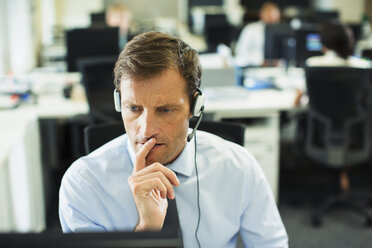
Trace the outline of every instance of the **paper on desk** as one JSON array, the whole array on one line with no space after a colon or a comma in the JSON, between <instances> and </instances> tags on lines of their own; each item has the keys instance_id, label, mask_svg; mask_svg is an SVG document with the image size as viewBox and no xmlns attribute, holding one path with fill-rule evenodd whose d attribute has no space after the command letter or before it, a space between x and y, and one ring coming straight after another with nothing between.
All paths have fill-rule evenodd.
<instances>
[{"instance_id":1,"label":"paper on desk","mask_svg":"<svg viewBox=\"0 0 372 248\"><path fill-rule=\"evenodd\" d=\"M223 86L225 87L215 87L207 88L203 89L203 94L204 94L207 101L221 101L221 100L225 101L229 101L246 100L249 96L250 95L249 91L245 89L242 87L233 86L229 87Z\"/></svg>"}]
</instances>

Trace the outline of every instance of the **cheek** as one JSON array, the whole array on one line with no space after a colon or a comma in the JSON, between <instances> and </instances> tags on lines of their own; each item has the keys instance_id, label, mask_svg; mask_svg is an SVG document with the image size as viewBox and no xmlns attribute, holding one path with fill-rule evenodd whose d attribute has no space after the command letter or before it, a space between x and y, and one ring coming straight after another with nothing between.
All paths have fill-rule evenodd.
<instances>
[{"instance_id":1,"label":"cheek","mask_svg":"<svg viewBox=\"0 0 372 248\"><path fill-rule=\"evenodd\" d=\"M172 130L173 132L173 136L179 138L183 137L182 138L187 136L188 127L189 125L188 118L183 118L181 119L175 123L174 123L166 130Z\"/></svg>"},{"instance_id":2,"label":"cheek","mask_svg":"<svg viewBox=\"0 0 372 248\"><path fill-rule=\"evenodd\" d=\"M122 114L122 118L124 125L125 130L126 132L129 136L130 137L134 137L136 132L136 122L127 117Z\"/></svg>"}]
</instances>

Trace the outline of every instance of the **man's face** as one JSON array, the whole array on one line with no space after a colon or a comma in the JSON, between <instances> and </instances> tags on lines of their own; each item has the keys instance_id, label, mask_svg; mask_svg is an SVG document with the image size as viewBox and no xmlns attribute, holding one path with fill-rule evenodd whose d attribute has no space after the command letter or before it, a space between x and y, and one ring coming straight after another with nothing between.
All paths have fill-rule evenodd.
<instances>
[{"instance_id":1,"label":"man's face","mask_svg":"<svg viewBox=\"0 0 372 248\"><path fill-rule=\"evenodd\" d=\"M270 7L266 7L261 13L261 19L264 23L268 24L272 24L279 23L280 21L280 10L275 7L271 6Z\"/></svg>"},{"instance_id":2,"label":"man's face","mask_svg":"<svg viewBox=\"0 0 372 248\"><path fill-rule=\"evenodd\" d=\"M185 146L188 127L188 122L190 115L190 105L186 87L186 83L177 69L169 68L160 74L148 79L143 80L123 79L121 82L121 93L122 117L125 128L136 154L146 141L153 137L156 139L156 144L151 150L146 158L146 165L158 162L165 165L175 160Z\"/></svg>"}]
</instances>

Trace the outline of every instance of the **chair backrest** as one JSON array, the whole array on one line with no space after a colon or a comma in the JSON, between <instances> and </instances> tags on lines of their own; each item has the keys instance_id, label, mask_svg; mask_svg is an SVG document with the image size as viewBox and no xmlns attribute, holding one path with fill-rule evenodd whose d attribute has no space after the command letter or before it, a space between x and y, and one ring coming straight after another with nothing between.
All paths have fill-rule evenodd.
<instances>
[{"instance_id":1,"label":"chair backrest","mask_svg":"<svg viewBox=\"0 0 372 248\"><path fill-rule=\"evenodd\" d=\"M306 75L307 93L309 97L309 107L307 117L307 129L305 145L305 150L306 154L318 161L334 167L339 167L359 163L369 158L371 153L371 146L370 135L371 131L370 118L370 107L368 103L371 70L367 69L346 67L306 67Z\"/></svg>"},{"instance_id":2,"label":"chair backrest","mask_svg":"<svg viewBox=\"0 0 372 248\"><path fill-rule=\"evenodd\" d=\"M200 130L208 132L214 134L232 142L236 143L243 146L244 144L245 126L241 124L229 122L207 121L202 120L198 128L198 130ZM194 127L196 123L196 119L191 119L190 122L190 128Z\"/></svg>"},{"instance_id":3,"label":"chair backrest","mask_svg":"<svg viewBox=\"0 0 372 248\"><path fill-rule=\"evenodd\" d=\"M78 60L78 66L79 70L82 74L82 82L84 86L90 111L89 112L89 117L91 125L121 121L121 114L115 111L113 95L114 88L113 81L113 71L117 57L115 56L105 56L103 57L97 57L83 58Z\"/></svg>"},{"instance_id":4,"label":"chair backrest","mask_svg":"<svg viewBox=\"0 0 372 248\"><path fill-rule=\"evenodd\" d=\"M86 154L87 154L93 151L109 141L125 133L126 132L124 128L124 126L122 122L117 122L113 123L110 123L91 126L88 126L84 128L84 142L85 150Z\"/></svg>"},{"instance_id":5,"label":"chair backrest","mask_svg":"<svg viewBox=\"0 0 372 248\"><path fill-rule=\"evenodd\" d=\"M104 144L109 141L125 133L125 130L122 122L118 122L114 123L111 123L92 126L87 126L84 130L84 143L86 155ZM217 135L225 139L236 143L240 145L244 145L244 139L245 129L244 125L234 123L224 122L202 121L198 129L212 133ZM196 122L193 118L190 122L190 127L193 128Z\"/></svg>"}]
</instances>

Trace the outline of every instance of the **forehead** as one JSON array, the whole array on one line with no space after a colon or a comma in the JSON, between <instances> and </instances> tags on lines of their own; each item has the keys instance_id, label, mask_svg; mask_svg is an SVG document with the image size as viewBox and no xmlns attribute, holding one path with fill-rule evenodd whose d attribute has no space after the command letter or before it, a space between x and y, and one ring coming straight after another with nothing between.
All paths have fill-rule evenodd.
<instances>
[{"instance_id":1,"label":"forehead","mask_svg":"<svg viewBox=\"0 0 372 248\"><path fill-rule=\"evenodd\" d=\"M154 100L169 99L183 97L188 97L187 91L187 87L186 82L177 68L169 68L155 75L145 79L137 78L126 78L122 79L120 88L121 90L122 99L133 100L133 99L137 100L145 98L148 100L152 99Z\"/></svg>"}]
</instances>

